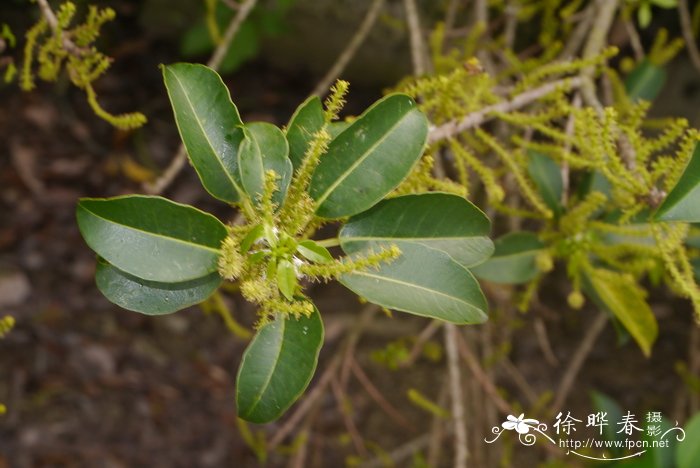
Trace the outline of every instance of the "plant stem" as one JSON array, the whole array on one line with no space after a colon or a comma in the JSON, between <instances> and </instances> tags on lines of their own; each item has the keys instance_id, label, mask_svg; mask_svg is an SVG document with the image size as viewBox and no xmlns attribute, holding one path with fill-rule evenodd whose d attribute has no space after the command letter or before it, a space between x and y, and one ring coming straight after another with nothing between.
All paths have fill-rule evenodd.
<instances>
[{"instance_id":1,"label":"plant stem","mask_svg":"<svg viewBox=\"0 0 700 468\"><path fill-rule=\"evenodd\" d=\"M245 20L256 5L257 0L246 0L240 7L228 26L221 41L215 50L207 64L212 69L217 70L221 64L236 34ZM172 183L184 166L187 159L187 153L183 143L181 143L174 158L159 178L152 183L144 185L144 188L147 193L155 195L160 194ZM37 0L41 3L47 0Z\"/></svg>"},{"instance_id":2,"label":"plant stem","mask_svg":"<svg viewBox=\"0 0 700 468\"><path fill-rule=\"evenodd\" d=\"M691 60L697 71L700 72L700 52L698 49L693 32L692 23L687 0L678 0L678 8L683 36L685 40Z\"/></svg>"},{"instance_id":3,"label":"plant stem","mask_svg":"<svg viewBox=\"0 0 700 468\"><path fill-rule=\"evenodd\" d=\"M415 0L404 0L404 7L409 31L410 45L414 75L421 76L427 73L429 67L426 58L425 46L422 34L418 12Z\"/></svg>"},{"instance_id":4,"label":"plant stem","mask_svg":"<svg viewBox=\"0 0 700 468\"><path fill-rule=\"evenodd\" d=\"M330 239L325 239L317 241L313 241L317 244L323 247L332 247L339 246L340 244L340 239L338 238L328 238Z\"/></svg>"},{"instance_id":5,"label":"plant stem","mask_svg":"<svg viewBox=\"0 0 700 468\"><path fill-rule=\"evenodd\" d=\"M455 468L466 468L468 455L467 446L467 438L464 409L464 399L459 361L459 355L457 347L457 327L453 324L445 324L445 343L447 356L449 375L449 381L452 404L452 415L454 419L455 445Z\"/></svg>"},{"instance_id":6,"label":"plant stem","mask_svg":"<svg viewBox=\"0 0 700 468\"><path fill-rule=\"evenodd\" d=\"M320 96L325 93L334 81L345 69L347 65L354 56L359 48L365 40L368 34L375 22L384 3L384 0L374 0L361 24L343 52L339 56L335 62L313 90L312 94Z\"/></svg>"},{"instance_id":7,"label":"plant stem","mask_svg":"<svg viewBox=\"0 0 700 468\"><path fill-rule=\"evenodd\" d=\"M492 119L491 114L496 113L507 113L521 108L553 92L561 87L577 88L581 86L584 78L578 77L571 78L554 81L532 89L517 95L511 99L493 105L487 106L478 111L471 113L458 120L452 120L438 127L432 127L429 134L428 143L431 144L444 139L450 138L466 130L480 125L486 121Z\"/></svg>"}]
</instances>

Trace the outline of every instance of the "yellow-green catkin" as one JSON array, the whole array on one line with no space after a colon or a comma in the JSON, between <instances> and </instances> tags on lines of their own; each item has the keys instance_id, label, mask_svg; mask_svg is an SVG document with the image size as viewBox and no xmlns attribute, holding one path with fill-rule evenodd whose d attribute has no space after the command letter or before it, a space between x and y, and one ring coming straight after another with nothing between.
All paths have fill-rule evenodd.
<instances>
[{"instance_id":1,"label":"yellow-green catkin","mask_svg":"<svg viewBox=\"0 0 700 468\"><path fill-rule=\"evenodd\" d=\"M66 71L72 83L77 87L85 91L88 104L96 115L116 127L125 130L137 128L145 124L147 120L145 116L138 112L115 115L107 111L99 104L93 83L106 72L111 64L111 59L93 47L103 25L116 17L114 12L111 8L99 9L94 6L90 6L85 23L70 27L76 12L75 3L65 2L58 7L56 14L56 24L52 29L43 17L27 31L23 62L19 80L21 89L28 91L35 87L35 76L34 63L38 63L36 76L45 81L56 81L62 70Z\"/></svg>"}]
</instances>

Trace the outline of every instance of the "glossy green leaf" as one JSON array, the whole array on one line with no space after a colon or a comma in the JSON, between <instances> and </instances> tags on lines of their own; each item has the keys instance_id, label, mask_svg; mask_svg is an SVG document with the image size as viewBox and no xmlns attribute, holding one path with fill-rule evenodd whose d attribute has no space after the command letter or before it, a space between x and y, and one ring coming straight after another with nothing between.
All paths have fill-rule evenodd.
<instances>
[{"instance_id":1,"label":"glossy green leaf","mask_svg":"<svg viewBox=\"0 0 700 468\"><path fill-rule=\"evenodd\" d=\"M261 328L253 339L244 353L237 377L236 399L238 415L245 420L256 423L266 423L277 419L294 403L307 387L315 371L319 352L323 342L323 326L317 310L309 318L303 317L298 320L293 318L285 319L281 317Z\"/></svg>"},{"instance_id":2,"label":"glossy green leaf","mask_svg":"<svg viewBox=\"0 0 700 468\"><path fill-rule=\"evenodd\" d=\"M380 244L392 243L401 248L408 243L417 243L446 253L455 261L466 268L486 260L493 252L493 243L488 237L490 229L490 222L483 212L464 198L455 195L443 193L426 193L415 195L407 195L384 200L369 210L350 219L341 230L340 235L341 244L345 250L356 250ZM352 244L360 244L353 248Z\"/></svg>"},{"instance_id":3,"label":"glossy green leaf","mask_svg":"<svg viewBox=\"0 0 700 468\"><path fill-rule=\"evenodd\" d=\"M557 163L547 156L535 151L528 151L528 171L545 203L558 216L562 211L561 200L563 189L563 183L561 173L561 169Z\"/></svg>"},{"instance_id":4,"label":"glossy green leaf","mask_svg":"<svg viewBox=\"0 0 700 468\"><path fill-rule=\"evenodd\" d=\"M658 95L662 89L667 79L667 73L664 68L651 62L647 59L643 59L629 74L625 80L625 88L630 99L634 101L642 100L653 101Z\"/></svg>"},{"instance_id":5,"label":"glossy green leaf","mask_svg":"<svg viewBox=\"0 0 700 468\"><path fill-rule=\"evenodd\" d=\"M309 144L315 135L323 126L325 122L323 106L320 99L316 96L312 96L302 103L297 109L291 118L286 128L286 137L289 144L289 157L295 170L301 165Z\"/></svg>"},{"instance_id":6,"label":"glossy green leaf","mask_svg":"<svg viewBox=\"0 0 700 468\"><path fill-rule=\"evenodd\" d=\"M296 272L294 266L290 261L284 259L278 262L276 276L279 289L288 300L293 300L297 282Z\"/></svg>"},{"instance_id":7,"label":"glossy green leaf","mask_svg":"<svg viewBox=\"0 0 700 468\"><path fill-rule=\"evenodd\" d=\"M238 201L242 189L235 179L238 169L238 149L243 139L242 123L237 109L231 100L228 90L216 72L202 65L194 64L178 63L162 67L165 83L173 110L178 129L190 159L205 189L214 197L230 203Z\"/></svg>"},{"instance_id":8,"label":"glossy green leaf","mask_svg":"<svg viewBox=\"0 0 700 468\"><path fill-rule=\"evenodd\" d=\"M245 191L250 198L257 202L263 194L265 175L267 171L272 170L278 175L277 184L278 189L272 198L279 206L286 194L292 175L292 164L288 157L289 147L282 131L272 124L261 122L247 124L244 128L245 137L240 148L239 161L240 179Z\"/></svg>"},{"instance_id":9,"label":"glossy green leaf","mask_svg":"<svg viewBox=\"0 0 700 468\"><path fill-rule=\"evenodd\" d=\"M243 239L240 244L240 249L241 253L247 253L255 242L256 242L264 236L264 225L258 224L250 230L250 231Z\"/></svg>"},{"instance_id":10,"label":"glossy green leaf","mask_svg":"<svg viewBox=\"0 0 700 468\"><path fill-rule=\"evenodd\" d=\"M406 243L401 246L402 255L390 263L384 263L377 268L354 272L340 277L341 283L360 296L371 302L387 308L459 324L471 324L482 323L487 320L487 304L479 285L470 272L444 253L417 243ZM358 242L345 247L346 254L354 254L364 251Z\"/></svg>"},{"instance_id":11,"label":"glossy green leaf","mask_svg":"<svg viewBox=\"0 0 700 468\"><path fill-rule=\"evenodd\" d=\"M645 355L650 356L652 346L658 335L658 325L655 317L645 299L645 292L630 275L623 274L605 269L594 269L584 276L586 284L593 293L592 299L606 309L620 321L638 344Z\"/></svg>"},{"instance_id":12,"label":"glossy green leaf","mask_svg":"<svg viewBox=\"0 0 700 468\"><path fill-rule=\"evenodd\" d=\"M76 210L77 221L82 235L88 245L108 262L124 272L142 279L159 282L182 282L200 278L216 271L220 245L227 234L225 226L213 216L188 205L184 205L159 197L133 195L108 199L81 199Z\"/></svg>"},{"instance_id":13,"label":"glossy green leaf","mask_svg":"<svg viewBox=\"0 0 700 468\"><path fill-rule=\"evenodd\" d=\"M538 273L536 258L545 245L531 232L514 232L505 235L495 241L495 250L493 256L484 263L473 268L473 273L479 278L497 283L510 284L518 284L527 282L534 278Z\"/></svg>"},{"instance_id":14,"label":"glossy green leaf","mask_svg":"<svg viewBox=\"0 0 700 468\"><path fill-rule=\"evenodd\" d=\"M700 144L696 144L693 154L689 162L679 180L658 209L655 216L657 220L665 221L700 222L700 185Z\"/></svg>"},{"instance_id":15,"label":"glossy green leaf","mask_svg":"<svg viewBox=\"0 0 700 468\"><path fill-rule=\"evenodd\" d=\"M676 454L677 468L696 468L700 457L700 413L696 413L684 427L685 433L685 437L684 441L677 444L676 449Z\"/></svg>"},{"instance_id":16,"label":"glossy green leaf","mask_svg":"<svg viewBox=\"0 0 700 468\"><path fill-rule=\"evenodd\" d=\"M311 240L303 240L297 246L297 251L308 260L318 263L326 263L332 261L333 257L326 248Z\"/></svg>"},{"instance_id":17,"label":"glossy green leaf","mask_svg":"<svg viewBox=\"0 0 700 468\"><path fill-rule=\"evenodd\" d=\"M331 122L328 127L328 131L332 139L334 139L343 132L350 126L352 122L346 121L339 121L335 122Z\"/></svg>"},{"instance_id":18,"label":"glossy green leaf","mask_svg":"<svg viewBox=\"0 0 700 468\"><path fill-rule=\"evenodd\" d=\"M352 215L365 211L377 203L403 181L422 154L427 139L428 127L427 119L408 95L396 94L383 98L372 106L331 142L327 152L322 158L313 175L309 192L317 204L317 215L326 218L338 218Z\"/></svg>"},{"instance_id":19,"label":"glossy green leaf","mask_svg":"<svg viewBox=\"0 0 700 468\"><path fill-rule=\"evenodd\" d=\"M103 261L99 261L97 266L96 275L96 283L98 288L109 301L125 309L149 315L158 315L169 314L204 301L215 292L221 283L221 278L217 271L204 277L180 283L163 283L144 280L130 275Z\"/></svg>"}]
</instances>

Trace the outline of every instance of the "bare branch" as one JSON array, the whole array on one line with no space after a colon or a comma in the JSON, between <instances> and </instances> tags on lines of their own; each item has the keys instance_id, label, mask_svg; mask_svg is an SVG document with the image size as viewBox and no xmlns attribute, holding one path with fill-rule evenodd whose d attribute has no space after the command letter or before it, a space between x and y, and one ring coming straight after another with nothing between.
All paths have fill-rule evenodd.
<instances>
[{"instance_id":1,"label":"bare branch","mask_svg":"<svg viewBox=\"0 0 700 468\"><path fill-rule=\"evenodd\" d=\"M426 58L426 51L417 8L415 0L404 0L404 8L406 15L407 22L411 47L411 53L414 72L415 76L421 76L427 73L429 68Z\"/></svg>"},{"instance_id":2,"label":"bare branch","mask_svg":"<svg viewBox=\"0 0 700 468\"><path fill-rule=\"evenodd\" d=\"M556 398L552 405L552 412L555 413L559 411L565 402L572 388L576 378L583 364L593 348L595 343L607 324L608 318L605 312L600 312L593 322L588 328L584 336L576 350L565 372L560 381L556 394Z\"/></svg>"},{"instance_id":3,"label":"bare branch","mask_svg":"<svg viewBox=\"0 0 700 468\"><path fill-rule=\"evenodd\" d=\"M685 40L691 60L697 71L700 72L700 55L693 32L692 23L687 0L678 0L678 8L683 36Z\"/></svg>"},{"instance_id":4,"label":"bare branch","mask_svg":"<svg viewBox=\"0 0 700 468\"><path fill-rule=\"evenodd\" d=\"M227 27L221 41L216 48L207 64L212 69L217 70L221 64L236 34L255 6L258 0L247 0L240 5L236 14ZM181 143L173 159L170 164L159 178L153 182L144 186L146 192L152 194L161 194L172 183L184 166L187 159L187 153L183 143ZM46 0L37 0L40 2L46 2Z\"/></svg>"},{"instance_id":5,"label":"bare branch","mask_svg":"<svg viewBox=\"0 0 700 468\"><path fill-rule=\"evenodd\" d=\"M339 56L335 62L316 86L312 94L320 96L326 92L331 85L345 69L348 64L367 37L378 16L384 4L384 0L374 0L360 26L344 50Z\"/></svg>"},{"instance_id":6,"label":"bare branch","mask_svg":"<svg viewBox=\"0 0 700 468\"><path fill-rule=\"evenodd\" d=\"M464 399L457 346L457 329L455 324L445 324L445 339L449 376L449 381L452 405L452 413L455 436L454 446L455 452L455 468L466 468L468 455L467 446L467 437L465 420Z\"/></svg>"},{"instance_id":7,"label":"bare branch","mask_svg":"<svg viewBox=\"0 0 700 468\"><path fill-rule=\"evenodd\" d=\"M434 143L438 141L452 137L468 129L478 126L492 118L491 114L496 113L504 113L516 110L528 105L554 91L561 87L568 87L572 89L580 87L583 81L582 77L574 77L548 83L524 92L516 96L509 100L493 105L487 106L480 110L467 115L461 119L448 122L440 126L431 128L428 139L428 143Z\"/></svg>"}]
</instances>

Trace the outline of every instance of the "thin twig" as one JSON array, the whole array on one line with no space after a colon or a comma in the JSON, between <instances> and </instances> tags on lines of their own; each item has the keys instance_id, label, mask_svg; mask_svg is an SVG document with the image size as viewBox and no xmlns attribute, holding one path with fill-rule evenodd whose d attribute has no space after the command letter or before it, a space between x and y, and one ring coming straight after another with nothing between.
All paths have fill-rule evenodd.
<instances>
[{"instance_id":1,"label":"thin twig","mask_svg":"<svg viewBox=\"0 0 700 468\"><path fill-rule=\"evenodd\" d=\"M336 375L342 363L346 362L347 355L354 352L355 346L359 337L365 329L378 309L378 306L370 305L363 309L360 317L350 332L343 347L336 354L318 381L316 385L304 398L299 404L294 412L279 430L275 434L271 439L268 445L268 450L272 451L281 443L285 440L287 436L293 432L307 413L313 408L315 401L321 397L325 392L332 380Z\"/></svg>"},{"instance_id":2,"label":"thin twig","mask_svg":"<svg viewBox=\"0 0 700 468\"><path fill-rule=\"evenodd\" d=\"M626 20L622 23L624 23L625 29L630 40L630 44L633 50L635 57L636 61L641 61L644 57L644 50L638 33L632 21Z\"/></svg>"},{"instance_id":3,"label":"thin twig","mask_svg":"<svg viewBox=\"0 0 700 468\"><path fill-rule=\"evenodd\" d=\"M409 31L410 47L414 73L417 76L425 75L428 71L428 64L426 58L426 51L417 8L415 0L404 0L404 8L406 15L407 23Z\"/></svg>"},{"instance_id":4,"label":"thin twig","mask_svg":"<svg viewBox=\"0 0 700 468\"><path fill-rule=\"evenodd\" d=\"M456 23L456 19L459 6L461 0L450 0L446 12L444 22L444 28L446 37L454 27Z\"/></svg>"},{"instance_id":5,"label":"thin twig","mask_svg":"<svg viewBox=\"0 0 700 468\"><path fill-rule=\"evenodd\" d=\"M238 9L236 14L227 27L221 41L216 48L207 64L212 69L217 70L221 64L235 36L243 23L247 18L257 3L257 0L246 0ZM157 180L144 186L145 191L150 194L161 194L172 183L184 166L187 159L187 154L185 146L181 143L172 161Z\"/></svg>"},{"instance_id":6,"label":"thin twig","mask_svg":"<svg viewBox=\"0 0 700 468\"><path fill-rule=\"evenodd\" d=\"M459 368L459 353L457 350L457 326L448 322L445 326L445 346L447 353L447 368L449 372L450 380L450 389L452 404L452 420L455 432L455 468L466 468L467 464L467 458L469 454L467 448L467 427L464 420L464 394L462 388L462 374Z\"/></svg>"},{"instance_id":7,"label":"thin twig","mask_svg":"<svg viewBox=\"0 0 700 468\"><path fill-rule=\"evenodd\" d=\"M457 346L457 338L458 332L455 324L445 324L445 342L449 375L449 382L451 395L452 409L452 413L455 436L454 448L455 452L455 460L454 464L455 468L466 468L468 455L466 425L465 422L464 399L459 361L459 356Z\"/></svg>"},{"instance_id":8,"label":"thin twig","mask_svg":"<svg viewBox=\"0 0 700 468\"><path fill-rule=\"evenodd\" d=\"M504 414L513 414L514 411L511 405L502 398L498 390L492 381L481 367L477 359L467 345L463 338L457 334L457 344L459 353L468 366L471 373L474 377L481 385L485 392L493 402L500 412Z\"/></svg>"},{"instance_id":9,"label":"thin twig","mask_svg":"<svg viewBox=\"0 0 700 468\"><path fill-rule=\"evenodd\" d=\"M570 169L568 160L564 160L561 167L562 183L562 187L561 202L563 206L567 206L570 187ZM566 123L565 130L567 137L569 137L573 134L575 126L575 120L574 113L571 113L568 118ZM580 93L576 93L572 101L572 106L578 109L581 105L581 97ZM565 151L567 154L571 148L571 144L570 140L567 139Z\"/></svg>"},{"instance_id":10,"label":"thin twig","mask_svg":"<svg viewBox=\"0 0 700 468\"><path fill-rule=\"evenodd\" d=\"M444 437L445 428L444 419L437 414L434 414L431 423L431 438L427 450L426 462L428 467L439 466L439 461L443 446L442 441ZM437 402L440 407L445 407L447 403L448 393L448 388L444 385L440 385L441 390L438 397Z\"/></svg>"},{"instance_id":11,"label":"thin twig","mask_svg":"<svg viewBox=\"0 0 700 468\"><path fill-rule=\"evenodd\" d=\"M313 90L312 94L320 96L326 92L331 85L345 69L348 64L367 37L379 14L384 4L384 0L374 0L367 12L362 22L344 50L338 57L335 62Z\"/></svg>"},{"instance_id":12,"label":"thin twig","mask_svg":"<svg viewBox=\"0 0 700 468\"><path fill-rule=\"evenodd\" d=\"M59 29L58 20L50 6L47 0L36 0L40 8L42 15L51 29L55 32ZM83 55L85 51L79 47L64 33L62 40L64 49L70 53L77 56Z\"/></svg>"},{"instance_id":13,"label":"thin twig","mask_svg":"<svg viewBox=\"0 0 700 468\"><path fill-rule=\"evenodd\" d=\"M437 127L432 127L429 134L428 142L432 144L438 141L452 137L468 129L478 126L492 118L491 114L498 113L507 113L521 108L532 103L562 87L568 87L572 89L578 88L584 80L580 77L569 78L550 82L517 95L511 99L493 105L487 106L478 111L469 114L458 120L451 121Z\"/></svg>"},{"instance_id":14,"label":"thin twig","mask_svg":"<svg viewBox=\"0 0 700 468\"><path fill-rule=\"evenodd\" d=\"M613 23L618 6L619 0L597 0L596 4L595 25L591 30L583 50L583 59L591 59L599 54L603 49L607 43L607 37L610 29ZM585 78L581 88L583 97L586 102L589 106L594 107L599 114L603 112L601 104L597 98L593 78L595 71L595 66L592 65L582 70L581 76Z\"/></svg>"},{"instance_id":15,"label":"thin twig","mask_svg":"<svg viewBox=\"0 0 700 468\"><path fill-rule=\"evenodd\" d=\"M687 0L678 0L678 8L683 36L685 40L691 60L697 71L700 72L700 54L693 32L691 17L688 5Z\"/></svg>"},{"instance_id":16,"label":"thin twig","mask_svg":"<svg viewBox=\"0 0 700 468\"><path fill-rule=\"evenodd\" d=\"M559 361L553 351L547 332L544 322L541 318L537 317L534 322L535 333L537 337L539 346L546 360L550 365L555 366L559 366Z\"/></svg>"},{"instance_id":17,"label":"thin twig","mask_svg":"<svg viewBox=\"0 0 700 468\"><path fill-rule=\"evenodd\" d=\"M379 406L382 410L398 424L410 430L414 430L408 421L391 403L386 400L382 394L372 382L364 371L359 365L357 361L354 357L351 357L351 369L353 374L364 388L368 394Z\"/></svg>"},{"instance_id":18,"label":"thin twig","mask_svg":"<svg viewBox=\"0 0 700 468\"><path fill-rule=\"evenodd\" d=\"M408 458L415 453L429 445L432 435L431 433L426 433L404 444L392 451L386 456L379 457L359 466L362 468L373 468L386 466L387 458L391 459L397 466L406 466L406 464L399 463ZM448 435L453 431L451 426L445 427L445 431Z\"/></svg>"},{"instance_id":19,"label":"thin twig","mask_svg":"<svg viewBox=\"0 0 700 468\"><path fill-rule=\"evenodd\" d=\"M426 342L436 333L442 324L440 321L434 320L429 323L429 325L423 329L417 337L415 342L407 358L400 363L400 367L407 368L413 365L420 355Z\"/></svg>"},{"instance_id":20,"label":"thin twig","mask_svg":"<svg viewBox=\"0 0 700 468\"><path fill-rule=\"evenodd\" d=\"M368 453L363 439L355 423L351 413L352 409L350 404L347 400L346 394L337 378L333 378L331 381L331 388L338 405L338 409L355 448L358 454L363 458L367 458Z\"/></svg>"},{"instance_id":21,"label":"thin twig","mask_svg":"<svg viewBox=\"0 0 700 468\"><path fill-rule=\"evenodd\" d=\"M552 413L554 414L560 411L567 398L572 388L578 374L582 366L589 354L592 350L595 343L607 324L608 318L606 312L600 312L593 322L588 328L584 336L570 361L564 374L561 379L556 393L556 397L552 405Z\"/></svg>"}]
</instances>

